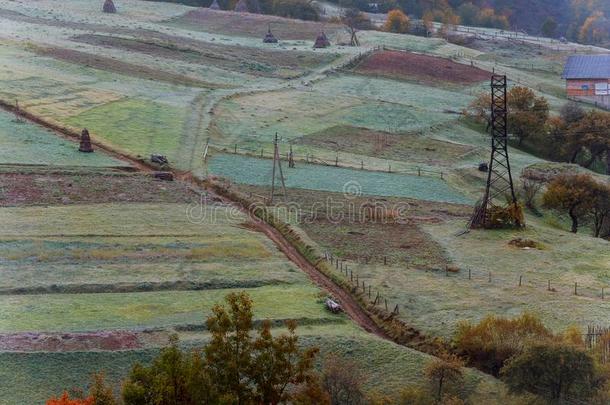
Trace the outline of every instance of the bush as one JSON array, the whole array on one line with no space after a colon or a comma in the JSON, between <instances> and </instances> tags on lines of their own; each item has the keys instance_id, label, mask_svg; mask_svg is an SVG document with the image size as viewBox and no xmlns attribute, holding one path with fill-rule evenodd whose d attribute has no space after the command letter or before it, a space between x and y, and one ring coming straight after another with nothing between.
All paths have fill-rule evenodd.
<instances>
[{"instance_id":1,"label":"bush","mask_svg":"<svg viewBox=\"0 0 610 405\"><path fill-rule=\"evenodd\" d=\"M407 33L409 29L410 23L409 19L400 9L396 9L389 12L385 23L383 27L384 31L396 33Z\"/></svg>"},{"instance_id":2,"label":"bush","mask_svg":"<svg viewBox=\"0 0 610 405\"><path fill-rule=\"evenodd\" d=\"M466 321L459 322L454 339L454 342L459 353L467 357L472 365L497 377L505 363L512 357L522 352L530 343L552 339L553 335L542 323L539 317L525 313L514 319L501 318L489 315L476 325Z\"/></svg>"},{"instance_id":3,"label":"bush","mask_svg":"<svg viewBox=\"0 0 610 405\"><path fill-rule=\"evenodd\" d=\"M531 345L520 354L511 359L502 370L502 378L508 386L511 392L518 393L530 392L536 394L552 403L574 402L583 403L594 395L601 381L597 374L593 359L586 353L573 345L567 345L563 343L544 343Z\"/></svg>"}]
</instances>

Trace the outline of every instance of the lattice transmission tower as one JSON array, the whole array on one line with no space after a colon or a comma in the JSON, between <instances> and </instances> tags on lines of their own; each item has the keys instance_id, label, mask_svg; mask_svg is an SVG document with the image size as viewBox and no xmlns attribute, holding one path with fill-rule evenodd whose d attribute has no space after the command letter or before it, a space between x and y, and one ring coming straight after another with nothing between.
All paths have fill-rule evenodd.
<instances>
[{"instance_id":1,"label":"lattice transmission tower","mask_svg":"<svg viewBox=\"0 0 610 405\"><path fill-rule=\"evenodd\" d=\"M503 75L493 75L491 79L491 116L490 120L491 136L491 156L488 171L486 189L483 199L476 209L470 223L470 228L490 228L510 225L520 227L524 225L519 204L515 194L508 152L508 121L507 98L507 78ZM503 220L500 224L498 220Z\"/></svg>"}]
</instances>

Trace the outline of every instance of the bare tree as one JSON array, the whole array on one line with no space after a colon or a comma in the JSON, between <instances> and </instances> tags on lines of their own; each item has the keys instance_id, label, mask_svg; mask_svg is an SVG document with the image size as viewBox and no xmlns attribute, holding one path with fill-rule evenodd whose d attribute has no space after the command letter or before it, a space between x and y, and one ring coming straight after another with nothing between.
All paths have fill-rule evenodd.
<instances>
[{"instance_id":1,"label":"bare tree","mask_svg":"<svg viewBox=\"0 0 610 405\"><path fill-rule=\"evenodd\" d=\"M371 24L369 19L361 12L355 8L347 8L341 17L341 21L346 27L347 32L350 34L350 46L361 46L357 37L357 32L360 30L370 28Z\"/></svg>"},{"instance_id":2,"label":"bare tree","mask_svg":"<svg viewBox=\"0 0 610 405\"><path fill-rule=\"evenodd\" d=\"M332 405L360 405L365 403L365 395L362 389L362 385L365 379L363 374L360 371L360 367L355 363L351 361L345 360L331 353L325 360L322 379L324 387L330 396Z\"/></svg>"}]
</instances>

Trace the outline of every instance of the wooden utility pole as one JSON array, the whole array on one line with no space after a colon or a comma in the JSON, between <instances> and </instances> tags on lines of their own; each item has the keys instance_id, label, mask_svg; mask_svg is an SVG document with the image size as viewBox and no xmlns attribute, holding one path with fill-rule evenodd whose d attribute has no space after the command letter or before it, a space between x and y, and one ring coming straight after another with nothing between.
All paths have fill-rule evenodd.
<instances>
[{"instance_id":1,"label":"wooden utility pole","mask_svg":"<svg viewBox=\"0 0 610 405\"><path fill-rule=\"evenodd\" d=\"M202 156L203 166L203 167L205 171L205 176L207 177L209 173L208 172L207 159L209 150L209 146L210 138L208 137L205 144Z\"/></svg>"},{"instance_id":2,"label":"wooden utility pole","mask_svg":"<svg viewBox=\"0 0 610 405\"><path fill-rule=\"evenodd\" d=\"M290 145L289 158L288 160L289 168L295 168L294 157L292 147L292 145Z\"/></svg>"},{"instance_id":3,"label":"wooden utility pole","mask_svg":"<svg viewBox=\"0 0 610 405\"><path fill-rule=\"evenodd\" d=\"M287 199L287 195L281 163L281 160L279 151L278 140L278 135L276 131L274 142L274 153L272 173L272 179L270 199L270 204L273 204L273 200L275 191L275 186L276 166L277 166L279 173L283 191L285 202Z\"/></svg>"},{"instance_id":4,"label":"wooden utility pole","mask_svg":"<svg viewBox=\"0 0 610 405\"><path fill-rule=\"evenodd\" d=\"M204 147L203 154L202 156L204 164L207 163L207 157L209 149L209 144L210 140L211 139L207 138L206 143Z\"/></svg>"}]
</instances>

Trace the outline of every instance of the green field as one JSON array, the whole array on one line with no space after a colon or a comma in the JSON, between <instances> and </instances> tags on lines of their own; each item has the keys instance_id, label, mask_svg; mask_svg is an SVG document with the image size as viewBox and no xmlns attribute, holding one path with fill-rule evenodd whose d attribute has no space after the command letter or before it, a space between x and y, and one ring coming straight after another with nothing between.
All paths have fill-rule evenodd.
<instances>
[{"instance_id":1,"label":"green field","mask_svg":"<svg viewBox=\"0 0 610 405\"><path fill-rule=\"evenodd\" d=\"M336 223L322 217L297 229L322 248L346 259L354 273L400 310L399 317L428 335L450 338L459 319L479 320L487 314L516 315L526 310L536 313L556 332L570 325L606 325L609 306L599 295L610 280L608 242L566 232L565 224L550 215L529 218L527 230L461 233L486 178L477 165L489 158L489 137L460 113L489 84L423 83L354 74L353 67L361 55L380 47L418 52L508 74L512 85L526 85L548 98L553 114L565 103L564 84L558 73L569 52L532 44L475 40L467 48L439 39L372 31L358 32L361 48L334 44L346 37L343 27L328 23L302 23L274 17L217 12L163 2L139 1L117 2L118 14L104 15L87 0L73 0L58 8L55 0L28 2L0 1L0 98L58 125L79 131L86 126L95 140L133 157L164 153L179 171L226 177L255 198L268 194L272 168L270 156L274 133L278 133L281 157L292 147L297 158L296 169L283 166L291 202L302 204L304 211L326 198L365 204L375 200L406 205L406 223ZM10 113L0 113L0 165L4 165L0 187L0 344L0 405L39 403L65 389L85 386L91 372L105 370L113 383L123 378L134 361L149 362L172 332L178 332L185 347L196 347L209 339L203 323L211 308L229 292L246 290L254 300L256 321L298 319L303 343L356 361L366 375L365 387L394 394L409 383L424 384L423 369L431 357L364 332L344 315L334 315L324 309L325 294L262 233L257 232L243 212L202 195L209 204L203 209L189 183L168 183L147 178L109 179L117 170L102 169L126 164L102 153L78 154L76 144L32 124L17 124ZM48 331L70 342L78 332L104 333L110 331L135 332L140 338L138 349L120 351L47 347L39 351L15 349L6 334L29 338ZM500 381L468 369L462 394L471 394L470 403L511 403ZM524 167L545 161L511 147L514 178ZM333 47L313 51L312 40L322 27L330 35ZM539 241L541 249L522 250L507 243L518 236ZM282 42L270 46L260 40L270 25ZM206 168L201 157L207 139L213 148ZM17 170L10 165L41 165L34 174L32 167ZM447 263L459 267L458 273L445 274Z\"/></svg>"},{"instance_id":2,"label":"green field","mask_svg":"<svg viewBox=\"0 0 610 405\"><path fill-rule=\"evenodd\" d=\"M310 165L302 164L292 169L284 168L286 186L290 187L326 191L345 191L350 184L354 184L361 194L371 196L391 196L408 197L418 199L463 204L471 203L469 199L440 179L428 176L422 176L357 170L318 165ZM209 161L209 169L211 174L228 178L237 183L253 185L271 185L273 160L225 154L217 154Z\"/></svg>"},{"instance_id":3,"label":"green field","mask_svg":"<svg viewBox=\"0 0 610 405\"><path fill-rule=\"evenodd\" d=\"M91 154L78 152L78 143L60 138L55 134L43 128L28 122L17 122L14 115L0 110L0 142L2 146L0 150L0 165L5 164L31 165L109 167L118 166L128 166L125 162L111 157L101 152Z\"/></svg>"},{"instance_id":4,"label":"green field","mask_svg":"<svg viewBox=\"0 0 610 405\"><path fill-rule=\"evenodd\" d=\"M236 289L246 289L254 300L256 319L299 319L303 344L320 346L324 353L336 353L359 362L368 376L367 385L372 388L394 394L406 383L423 383L422 370L430 356L379 339L359 330L343 315L333 315L324 310L322 293L261 235L241 227L245 217L222 206L208 207L204 215L191 210L191 221L185 216L189 206L184 204L100 204L57 207L13 207L0 209L0 217L5 228L0 245L2 289L48 287L44 294L1 294L0 333L39 332L74 332L108 330L179 330L186 345L190 347L206 340L205 333L183 331L201 329L212 305L222 301L225 294ZM148 362L158 350L157 343L142 349L116 352L108 351L74 352L0 353L2 385L0 395L2 404L36 403L61 390L84 386L90 372L105 370L111 382L125 377L133 361ZM503 393L503 388L491 379L469 370L465 391L489 400ZM213 284L199 291L178 290L135 292L138 283L148 283L193 281ZM110 285L127 289L122 292L86 293L86 289L97 285ZM78 294L60 293L61 288L74 288Z\"/></svg>"},{"instance_id":5,"label":"green field","mask_svg":"<svg viewBox=\"0 0 610 405\"><path fill-rule=\"evenodd\" d=\"M0 387L0 404L42 403L48 397L47 393L75 387L86 388L87 381L86 376L104 369L109 382L118 382L126 375L134 362L148 363L158 352L158 348L114 352L104 351L54 353L45 352L33 353L0 353L0 362L4 365L0 370L0 377L4 382ZM407 384L423 384L425 380L422 371L431 357L407 348L396 345L365 333L348 323L328 325L305 325L298 328L301 344L319 346L323 355L334 353L356 362L367 377L364 383L368 389L394 394ZM476 400L491 404L498 403L507 396L504 389L497 381L476 371L467 370L462 392ZM207 339L206 334L180 333L185 348L196 348Z\"/></svg>"}]
</instances>

